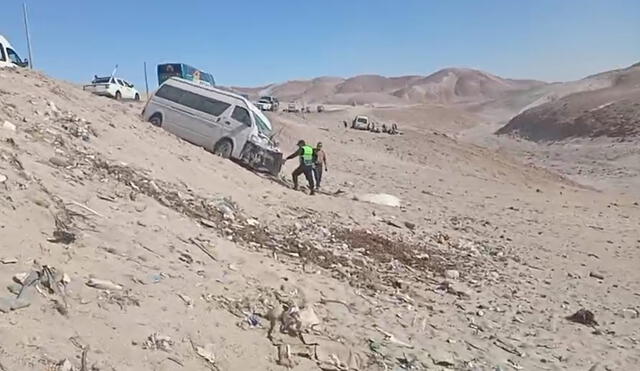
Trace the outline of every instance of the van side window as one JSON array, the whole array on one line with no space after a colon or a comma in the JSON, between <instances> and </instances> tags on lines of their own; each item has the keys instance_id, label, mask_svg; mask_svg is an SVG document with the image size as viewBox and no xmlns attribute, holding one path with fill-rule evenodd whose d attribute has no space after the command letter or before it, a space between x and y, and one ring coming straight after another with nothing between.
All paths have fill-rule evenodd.
<instances>
[{"instance_id":1,"label":"van side window","mask_svg":"<svg viewBox=\"0 0 640 371\"><path fill-rule=\"evenodd\" d=\"M163 85L156 93L156 97L157 96L161 98L178 103L183 93L183 91L172 86L167 85Z\"/></svg>"},{"instance_id":2,"label":"van side window","mask_svg":"<svg viewBox=\"0 0 640 371\"><path fill-rule=\"evenodd\" d=\"M4 52L4 48L3 44L0 43L0 61L6 61L6 57Z\"/></svg>"},{"instance_id":3,"label":"van side window","mask_svg":"<svg viewBox=\"0 0 640 371\"><path fill-rule=\"evenodd\" d=\"M220 116L224 112L227 110L230 104L213 99L209 98L205 98L202 105L201 109L206 113L216 116Z\"/></svg>"},{"instance_id":4,"label":"van side window","mask_svg":"<svg viewBox=\"0 0 640 371\"><path fill-rule=\"evenodd\" d=\"M249 113L246 109L242 107L236 106L232 114L232 118L248 126L251 126L251 121Z\"/></svg>"},{"instance_id":5,"label":"van side window","mask_svg":"<svg viewBox=\"0 0 640 371\"><path fill-rule=\"evenodd\" d=\"M199 95L192 93L188 91L183 91L182 95L179 100L178 103L193 109L202 111L201 106L202 108L202 103L204 99Z\"/></svg>"}]
</instances>

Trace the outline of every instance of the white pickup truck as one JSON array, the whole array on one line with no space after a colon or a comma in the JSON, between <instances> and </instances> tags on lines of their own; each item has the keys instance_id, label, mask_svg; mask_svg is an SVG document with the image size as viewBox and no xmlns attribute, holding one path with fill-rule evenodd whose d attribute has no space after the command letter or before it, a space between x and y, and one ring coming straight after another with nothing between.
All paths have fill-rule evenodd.
<instances>
[{"instance_id":1,"label":"white pickup truck","mask_svg":"<svg viewBox=\"0 0 640 371\"><path fill-rule=\"evenodd\" d=\"M140 100L140 93L135 89L134 85L126 81L116 77L99 77L95 76L91 84L83 86L83 90L90 92L97 95L111 97L117 100L126 99L132 99L138 101Z\"/></svg>"}]
</instances>

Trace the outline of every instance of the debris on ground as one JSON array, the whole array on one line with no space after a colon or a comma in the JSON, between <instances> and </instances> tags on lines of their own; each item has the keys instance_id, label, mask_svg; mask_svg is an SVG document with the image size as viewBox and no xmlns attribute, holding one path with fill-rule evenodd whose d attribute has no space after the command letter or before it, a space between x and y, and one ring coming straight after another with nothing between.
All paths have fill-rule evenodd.
<instances>
[{"instance_id":1,"label":"debris on ground","mask_svg":"<svg viewBox=\"0 0 640 371\"><path fill-rule=\"evenodd\" d=\"M2 128L6 130L15 132L16 130L16 126L12 123L8 121L5 120L2 125Z\"/></svg>"},{"instance_id":2,"label":"debris on ground","mask_svg":"<svg viewBox=\"0 0 640 371\"><path fill-rule=\"evenodd\" d=\"M174 344L173 340L168 336L164 336L157 333L150 334L148 337L142 344L143 349L160 350L166 352L171 352Z\"/></svg>"},{"instance_id":3,"label":"debris on ground","mask_svg":"<svg viewBox=\"0 0 640 371\"><path fill-rule=\"evenodd\" d=\"M398 197L388 194L381 193L379 194L365 194L354 196L357 201L367 202L386 206L395 207L401 207L401 201Z\"/></svg>"},{"instance_id":4,"label":"debris on ground","mask_svg":"<svg viewBox=\"0 0 640 371\"><path fill-rule=\"evenodd\" d=\"M196 353L199 356L211 366L215 366L216 360L214 349L214 344L209 343L204 345L205 346L200 346L196 344L190 340L193 349Z\"/></svg>"},{"instance_id":5,"label":"debris on ground","mask_svg":"<svg viewBox=\"0 0 640 371\"><path fill-rule=\"evenodd\" d=\"M111 282L113 281L99 279L95 278L91 278L86 282L87 286L98 289L103 290L117 290L115 291L123 290L123 287L121 285Z\"/></svg>"},{"instance_id":6,"label":"debris on ground","mask_svg":"<svg viewBox=\"0 0 640 371\"><path fill-rule=\"evenodd\" d=\"M594 313L584 308L579 310L573 314L567 317L566 319L572 322L579 323L588 326L598 326Z\"/></svg>"},{"instance_id":7,"label":"debris on ground","mask_svg":"<svg viewBox=\"0 0 640 371\"><path fill-rule=\"evenodd\" d=\"M0 312L8 313L13 310L21 309L30 306L34 298L35 292L38 292L55 303L59 307L58 311L65 315L68 307L66 288L70 281L68 276L53 267L44 265L40 268L29 272L15 275L13 280L20 285L9 289L15 296L10 296L0 297Z\"/></svg>"}]
</instances>

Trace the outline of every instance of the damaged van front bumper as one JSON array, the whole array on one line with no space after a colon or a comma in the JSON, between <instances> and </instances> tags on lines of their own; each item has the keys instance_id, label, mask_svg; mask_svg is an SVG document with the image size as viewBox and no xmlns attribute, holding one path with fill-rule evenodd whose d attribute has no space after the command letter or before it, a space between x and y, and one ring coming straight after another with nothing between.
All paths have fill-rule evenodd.
<instances>
[{"instance_id":1,"label":"damaged van front bumper","mask_svg":"<svg viewBox=\"0 0 640 371\"><path fill-rule=\"evenodd\" d=\"M283 156L281 151L276 147L250 141L247 141L241 155L242 162L243 162L252 169L261 172L266 172L274 176L278 175L282 167L283 161Z\"/></svg>"}]
</instances>

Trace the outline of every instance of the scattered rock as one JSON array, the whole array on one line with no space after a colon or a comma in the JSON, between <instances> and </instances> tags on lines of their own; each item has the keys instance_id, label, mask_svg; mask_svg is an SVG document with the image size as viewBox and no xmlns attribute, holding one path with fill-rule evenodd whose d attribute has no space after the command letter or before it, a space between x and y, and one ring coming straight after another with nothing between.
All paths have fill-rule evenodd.
<instances>
[{"instance_id":1,"label":"scattered rock","mask_svg":"<svg viewBox=\"0 0 640 371\"><path fill-rule=\"evenodd\" d=\"M2 258L1 260L0 258L0 263L5 264L14 264L18 262L18 260L14 258Z\"/></svg>"},{"instance_id":2,"label":"scattered rock","mask_svg":"<svg viewBox=\"0 0 640 371\"><path fill-rule=\"evenodd\" d=\"M445 275L446 278L451 280L455 280L459 279L460 275L459 271L455 270L446 270L444 275Z\"/></svg>"},{"instance_id":3,"label":"scattered rock","mask_svg":"<svg viewBox=\"0 0 640 371\"><path fill-rule=\"evenodd\" d=\"M455 365L455 361L451 353L437 348L430 351L429 355L435 365L440 366L447 368L453 368Z\"/></svg>"},{"instance_id":4,"label":"scattered rock","mask_svg":"<svg viewBox=\"0 0 640 371\"><path fill-rule=\"evenodd\" d=\"M2 128L6 130L15 132L16 130L16 126L10 122L5 120L2 125Z\"/></svg>"},{"instance_id":5,"label":"scattered rock","mask_svg":"<svg viewBox=\"0 0 640 371\"><path fill-rule=\"evenodd\" d=\"M572 322L578 323L589 326L597 326L598 324L595 319L595 315L591 311L584 309L580 309L575 313L567 317L566 319Z\"/></svg>"},{"instance_id":6,"label":"scattered rock","mask_svg":"<svg viewBox=\"0 0 640 371\"><path fill-rule=\"evenodd\" d=\"M640 315L639 311L633 308L626 308L621 310L618 314L621 317L627 319L636 319L640 317Z\"/></svg>"},{"instance_id":7,"label":"scattered rock","mask_svg":"<svg viewBox=\"0 0 640 371\"><path fill-rule=\"evenodd\" d=\"M388 225L399 229L403 227L402 226L394 221L392 220L383 220L384 223Z\"/></svg>"},{"instance_id":8,"label":"scattered rock","mask_svg":"<svg viewBox=\"0 0 640 371\"><path fill-rule=\"evenodd\" d=\"M600 280L604 280L604 276L602 274L595 272L590 272L589 276Z\"/></svg>"},{"instance_id":9,"label":"scattered rock","mask_svg":"<svg viewBox=\"0 0 640 371\"><path fill-rule=\"evenodd\" d=\"M55 104L54 102L50 101L48 101L48 105L51 110L51 111L55 112L59 112L59 110Z\"/></svg>"},{"instance_id":10,"label":"scattered rock","mask_svg":"<svg viewBox=\"0 0 640 371\"><path fill-rule=\"evenodd\" d=\"M200 222L203 226L210 228L216 228L217 226L218 225L214 222L210 220L206 219L201 219Z\"/></svg>"},{"instance_id":11,"label":"scattered rock","mask_svg":"<svg viewBox=\"0 0 640 371\"><path fill-rule=\"evenodd\" d=\"M6 175L2 174L0 174L0 184L5 183L7 180L8 179Z\"/></svg>"},{"instance_id":12,"label":"scattered rock","mask_svg":"<svg viewBox=\"0 0 640 371\"><path fill-rule=\"evenodd\" d=\"M257 226L259 225L259 221L256 219L252 218L248 218L246 221L246 224L250 226Z\"/></svg>"},{"instance_id":13,"label":"scattered rock","mask_svg":"<svg viewBox=\"0 0 640 371\"><path fill-rule=\"evenodd\" d=\"M92 278L85 284L90 287L98 289L107 290L123 290L123 287L110 281Z\"/></svg>"},{"instance_id":14,"label":"scattered rock","mask_svg":"<svg viewBox=\"0 0 640 371\"><path fill-rule=\"evenodd\" d=\"M64 359L63 361L59 362L56 366L56 367L55 371L73 371L75 370L72 364L68 359Z\"/></svg>"},{"instance_id":15,"label":"scattered rock","mask_svg":"<svg viewBox=\"0 0 640 371\"><path fill-rule=\"evenodd\" d=\"M408 229L413 231L414 229L415 231L416 226L417 225L411 222L405 222L404 224Z\"/></svg>"},{"instance_id":16,"label":"scattered rock","mask_svg":"<svg viewBox=\"0 0 640 371\"><path fill-rule=\"evenodd\" d=\"M299 312L301 327L302 330L310 329L314 329L314 327L320 325L320 320L311 306L303 309Z\"/></svg>"},{"instance_id":17,"label":"scattered rock","mask_svg":"<svg viewBox=\"0 0 640 371\"><path fill-rule=\"evenodd\" d=\"M203 347L199 346L195 346L194 348L197 354L201 357L207 362L212 365L214 365L216 360L214 352L214 345L210 343L208 344L207 344Z\"/></svg>"},{"instance_id":18,"label":"scattered rock","mask_svg":"<svg viewBox=\"0 0 640 371\"><path fill-rule=\"evenodd\" d=\"M57 167L66 167L70 165L70 161L67 159L62 157L56 156L49 158L49 162L53 165Z\"/></svg>"}]
</instances>

